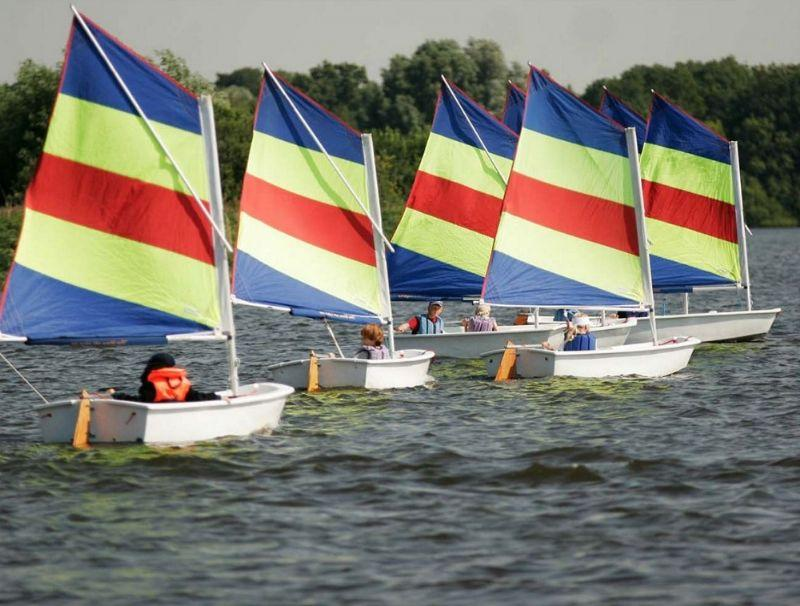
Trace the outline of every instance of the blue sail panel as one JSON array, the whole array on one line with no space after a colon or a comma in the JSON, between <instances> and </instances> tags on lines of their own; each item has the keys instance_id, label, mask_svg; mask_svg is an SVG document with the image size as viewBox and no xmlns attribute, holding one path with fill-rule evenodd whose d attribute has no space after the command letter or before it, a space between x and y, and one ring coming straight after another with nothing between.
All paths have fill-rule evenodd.
<instances>
[{"instance_id":1,"label":"blue sail panel","mask_svg":"<svg viewBox=\"0 0 800 606\"><path fill-rule=\"evenodd\" d=\"M364 163L361 134L309 97L278 77L282 86L278 87L268 73L262 81L262 87L255 120L255 130L293 144L315 151L319 151L319 147L301 121L285 97L289 98L322 143L328 153L334 156L362 164Z\"/></svg>"},{"instance_id":2,"label":"blue sail panel","mask_svg":"<svg viewBox=\"0 0 800 606\"><path fill-rule=\"evenodd\" d=\"M661 292L691 292L694 286L708 286L731 285L736 283L721 276L662 257L651 254L650 259L654 290Z\"/></svg>"},{"instance_id":3,"label":"blue sail panel","mask_svg":"<svg viewBox=\"0 0 800 606\"><path fill-rule=\"evenodd\" d=\"M233 291L242 299L256 304L289 308L293 315L314 318L328 318L351 323L383 323L382 319L369 311L358 307L278 271L256 259L239 249L236 254Z\"/></svg>"},{"instance_id":4,"label":"blue sail panel","mask_svg":"<svg viewBox=\"0 0 800 606\"><path fill-rule=\"evenodd\" d=\"M526 96L525 91L521 89L509 81L507 88L507 95L503 115L503 123L507 125L511 130L518 134L521 132L525 105Z\"/></svg>"},{"instance_id":5,"label":"blue sail panel","mask_svg":"<svg viewBox=\"0 0 800 606\"><path fill-rule=\"evenodd\" d=\"M644 145L646 136L647 124L643 117L620 99L606 90L604 90L600 105L600 110L603 114L627 128L632 126L636 131L638 149L640 154Z\"/></svg>"},{"instance_id":6,"label":"blue sail panel","mask_svg":"<svg viewBox=\"0 0 800 606\"><path fill-rule=\"evenodd\" d=\"M107 296L60 281L16 263L12 266L0 317L0 332L13 335L26 335L29 343L65 343L94 341L118 344L164 343L166 335L205 331L208 327L158 310Z\"/></svg>"},{"instance_id":7,"label":"blue sail panel","mask_svg":"<svg viewBox=\"0 0 800 606\"><path fill-rule=\"evenodd\" d=\"M457 102L445 87L440 96L432 125L431 132L468 144L482 150L481 144L464 116L465 112L489 152L509 159L513 159L517 141L517 136L487 110L454 85L449 84L459 102Z\"/></svg>"},{"instance_id":8,"label":"blue sail panel","mask_svg":"<svg viewBox=\"0 0 800 606\"><path fill-rule=\"evenodd\" d=\"M395 253L388 254L387 261L389 270L390 290L394 299L429 300L443 299L452 300L460 300L466 297L480 297L484 276L468 272L449 264L395 245Z\"/></svg>"},{"instance_id":9,"label":"blue sail panel","mask_svg":"<svg viewBox=\"0 0 800 606\"><path fill-rule=\"evenodd\" d=\"M559 307L582 306L639 307L639 302L563 276L523 262L510 256L495 250L493 254L489 273L487 275L483 295L485 300L494 304L528 306L555 306ZM533 296L531 285L535 285Z\"/></svg>"}]
</instances>

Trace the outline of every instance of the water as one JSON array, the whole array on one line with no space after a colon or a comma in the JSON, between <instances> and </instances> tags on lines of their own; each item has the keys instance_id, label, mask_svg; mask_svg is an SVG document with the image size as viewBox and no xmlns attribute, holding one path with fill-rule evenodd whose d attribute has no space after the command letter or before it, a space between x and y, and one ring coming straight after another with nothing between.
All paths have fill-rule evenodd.
<instances>
[{"instance_id":1,"label":"water","mask_svg":"<svg viewBox=\"0 0 800 606\"><path fill-rule=\"evenodd\" d=\"M771 335L761 342L703 347L683 373L661 380L533 381L496 385L484 379L479 362L439 362L431 368L438 380L432 387L386 393L343 391L293 397L275 434L177 449L106 447L83 452L40 443L31 394L8 369L0 372L0 602L74 604L95 600L107 604L351 604L797 604L800 600L800 386L798 362L800 230L759 230L750 242L756 306L784 307ZM97 349L2 347L44 393L53 396L86 387L134 387L150 348ZM269 363L332 348L323 328L313 323L249 309L237 310L244 381L262 379ZM202 388L221 387L225 371L224 349L194 344L170 348ZM719 310L734 302L730 292L703 298ZM355 347L354 328L339 330L349 348ZM451 320L469 307L452 305L446 311ZM408 304L398 306L400 317L415 310Z\"/></svg>"}]
</instances>

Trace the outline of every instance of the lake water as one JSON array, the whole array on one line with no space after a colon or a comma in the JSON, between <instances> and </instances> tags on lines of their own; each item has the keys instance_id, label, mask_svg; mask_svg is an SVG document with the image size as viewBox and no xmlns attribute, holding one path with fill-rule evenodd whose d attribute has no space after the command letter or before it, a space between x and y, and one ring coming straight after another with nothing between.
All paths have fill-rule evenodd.
<instances>
[{"instance_id":1,"label":"lake water","mask_svg":"<svg viewBox=\"0 0 800 606\"><path fill-rule=\"evenodd\" d=\"M385 393L342 391L292 397L276 433L185 448L101 447L84 452L40 443L32 393L4 366L0 372L0 603L205 604L795 604L800 603L800 338L798 328L800 230L757 230L750 242L755 306L784 308L770 336L760 342L703 346L682 373L660 380L574 380L522 381L499 385L485 380L479 362L438 361L431 368L437 380L431 387ZM3 350L48 397L112 385L133 389L151 348L84 349L3 345ZM265 378L267 364L333 348L318 323L251 309L237 309L243 382ZM223 345L169 347L202 390L222 387L226 370ZM719 310L737 305L737 295L730 292L692 298ZM344 326L338 331L352 349L357 328ZM445 312L452 321L470 307L451 304ZM398 318L417 309L411 304L399 304Z\"/></svg>"}]
</instances>

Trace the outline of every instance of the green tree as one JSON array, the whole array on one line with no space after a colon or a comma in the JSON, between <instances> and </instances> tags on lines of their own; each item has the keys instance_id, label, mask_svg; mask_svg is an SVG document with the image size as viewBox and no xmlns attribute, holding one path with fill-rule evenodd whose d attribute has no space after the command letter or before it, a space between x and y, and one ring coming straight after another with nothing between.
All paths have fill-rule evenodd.
<instances>
[{"instance_id":1,"label":"green tree","mask_svg":"<svg viewBox=\"0 0 800 606\"><path fill-rule=\"evenodd\" d=\"M262 79L263 69L259 68L243 67L228 73L218 73L215 86L218 90L233 86L242 87L248 90L254 97L258 96Z\"/></svg>"},{"instance_id":2,"label":"green tree","mask_svg":"<svg viewBox=\"0 0 800 606\"><path fill-rule=\"evenodd\" d=\"M169 49L155 50L157 59L156 64L167 74L189 90L197 94L211 93L214 89L214 85L207 79L197 72L192 72L187 63L184 59L176 55Z\"/></svg>"},{"instance_id":3,"label":"green tree","mask_svg":"<svg viewBox=\"0 0 800 606\"><path fill-rule=\"evenodd\" d=\"M379 85L369 80L365 67L349 63L333 63L325 61L319 65L311 68L308 74L288 72L280 72L283 77L349 124L361 130L379 128L384 104L383 94Z\"/></svg>"},{"instance_id":4,"label":"green tree","mask_svg":"<svg viewBox=\"0 0 800 606\"><path fill-rule=\"evenodd\" d=\"M384 231L388 236L393 233L399 220L416 173L428 136L428 128L419 128L405 133L395 129L380 129L373 134L376 153L376 169L378 174L381 202L383 213Z\"/></svg>"},{"instance_id":5,"label":"green tree","mask_svg":"<svg viewBox=\"0 0 800 606\"><path fill-rule=\"evenodd\" d=\"M46 134L50 113L54 103L59 81L59 74L58 70L27 60L21 64L14 83L0 85L0 198L4 205L20 203L39 158Z\"/></svg>"}]
</instances>

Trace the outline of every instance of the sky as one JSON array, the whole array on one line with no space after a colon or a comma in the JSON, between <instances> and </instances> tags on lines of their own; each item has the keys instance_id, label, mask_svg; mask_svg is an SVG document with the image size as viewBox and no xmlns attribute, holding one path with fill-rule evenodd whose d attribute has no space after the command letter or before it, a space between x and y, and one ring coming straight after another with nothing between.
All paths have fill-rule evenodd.
<instances>
[{"instance_id":1,"label":"sky","mask_svg":"<svg viewBox=\"0 0 800 606\"><path fill-rule=\"evenodd\" d=\"M464 44L470 37L495 39L502 47L507 59L544 67L559 81L580 91L597 78L617 76L631 65L717 59L731 54L745 63L800 62L800 0L280 0L74 0L80 10L142 54L168 48L186 59L192 69L213 80L216 74L247 66L257 68L262 60L275 68L302 72L324 60L365 65L371 78L377 79L393 54L411 54L426 39L453 38ZM62 57L70 23L69 0L0 0L0 82L12 82L19 63L27 57L52 66Z\"/></svg>"}]
</instances>

